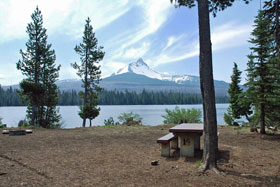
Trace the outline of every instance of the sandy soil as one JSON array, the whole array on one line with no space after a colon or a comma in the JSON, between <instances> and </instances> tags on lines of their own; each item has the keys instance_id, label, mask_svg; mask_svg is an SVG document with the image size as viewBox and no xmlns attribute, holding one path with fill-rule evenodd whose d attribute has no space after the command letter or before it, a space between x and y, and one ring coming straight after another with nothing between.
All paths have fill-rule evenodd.
<instances>
[{"instance_id":1,"label":"sandy soil","mask_svg":"<svg viewBox=\"0 0 280 187\"><path fill-rule=\"evenodd\" d=\"M262 135L251 133L246 130L237 131L232 128L219 128L220 135L219 140L220 158L217 165L224 172L219 175L211 171L201 174L198 170L196 161L201 159L201 151L196 158L178 158L178 152L174 152L171 158L160 157L160 146L156 143L156 139L166 134L171 126L158 126L156 127L140 127L92 128L64 130L53 130L35 129L32 134L24 136L16 136L0 135L0 186L122 186L242 186L280 186L280 135ZM159 160L159 166L150 165L153 160Z\"/></svg>"}]
</instances>

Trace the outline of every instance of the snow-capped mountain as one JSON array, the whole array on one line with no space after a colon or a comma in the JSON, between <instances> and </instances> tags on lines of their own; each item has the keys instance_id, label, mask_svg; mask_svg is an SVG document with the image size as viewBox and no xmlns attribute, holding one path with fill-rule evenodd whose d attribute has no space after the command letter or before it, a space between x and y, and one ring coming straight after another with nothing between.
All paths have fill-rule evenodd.
<instances>
[{"instance_id":1,"label":"snow-capped mountain","mask_svg":"<svg viewBox=\"0 0 280 187\"><path fill-rule=\"evenodd\" d=\"M162 73L157 72L153 70L140 58L135 62L131 63L110 76L102 79L99 85L106 90L111 91L134 91L138 93L143 91L143 90L155 92L176 92L196 94L200 94L200 80L198 76L180 75L170 75ZM69 91L74 90L79 91L83 90L82 85L82 81L79 79L67 79L65 80L60 80L56 82L57 86L59 87L60 91ZM227 96L227 91L229 87L229 84L223 81L214 80L215 90L216 96ZM19 85L12 85L13 88L19 88ZM10 87L8 86L4 86L1 88L7 89Z\"/></svg>"},{"instance_id":2,"label":"snow-capped mountain","mask_svg":"<svg viewBox=\"0 0 280 187\"><path fill-rule=\"evenodd\" d=\"M179 84L183 84L186 81L196 81L194 80L199 78L195 76L183 75L171 75L157 72L153 70L144 62L142 58L140 58L135 62L133 62L127 65L123 68L112 74L112 76L127 73L133 73L146 76L150 78L162 80L171 81Z\"/></svg>"}]
</instances>

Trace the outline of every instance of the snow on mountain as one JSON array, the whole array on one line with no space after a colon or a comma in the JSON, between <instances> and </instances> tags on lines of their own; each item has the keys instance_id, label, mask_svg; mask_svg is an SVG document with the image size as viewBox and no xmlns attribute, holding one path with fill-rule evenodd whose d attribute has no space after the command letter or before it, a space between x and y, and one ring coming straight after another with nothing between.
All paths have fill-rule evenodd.
<instances>
[{"instance_id":1,"label":"snow on mountain","mask_svg":"<svg viewBox=\"0 0 280 187\"><path fill-rule=\"evenodd\" d=\"M135 62L133 62L127 65L123 68L117 71L116 73L112 74L112 76L127 73L133 73L146 76L150 78L175 82L179 84L181 84L186 81L194 81L192 80L196 78L194 76L184 75L174 75L174 76L164 73L159 73L153 70L144 62L142 58L140 58Z\"/></svg>"}]
</instances>

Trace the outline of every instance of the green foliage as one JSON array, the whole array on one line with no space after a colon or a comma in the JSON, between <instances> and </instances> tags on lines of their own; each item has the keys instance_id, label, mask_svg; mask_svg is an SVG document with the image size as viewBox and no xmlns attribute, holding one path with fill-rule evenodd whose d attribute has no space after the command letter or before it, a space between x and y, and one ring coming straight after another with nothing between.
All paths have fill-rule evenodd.
<instances>
[{"instance_id":1,"label":"green foliage","mask_svg":"<svg viewBox=\"0 0 280 187\"><path fill-rule=\"evenodd\" d=\"M274 41L272 44L272 49L273 49L272 53L273 57L280 57L280 32L279 34L280 26L280 21L279 16L280 8L280 4L279 0L265 0L264 3L263 10L265 18L269 21L270 25L269 31ZM278 59L278 67L280 62Z\"/></svg>"},{"instance_id":2,"label":"green foliage","mask_svg":"<svg viewBox=\"0 0 280 187\"><path fill-rule=\"evenodd\" d=\"M103 90L99 87L99 83L101 79L101 72L100 68L99 63L103 58L105 54L102 50L103 48L102 46L98 47L98 42L93 31L93 27L90 25L91 19L87 18L84 31L83 42L76 46L75 50L78 55L80 55L81 65L76 64L78 63L71 64L73 68L77 70L77 75L82 78L82 87L84 88L84 92L80 92L79 94L83 100L83 105L80 106L80 110L79 114L82 119L83 117L83 128L86 124L86 119L90 119L90 124L93 119L99 115L100 108L97 108L98 102L98 93Z\"/></svg>"},{"instance_id":3,"label":"green foliage","mask_svg":"<svg viewBox=\"0 0 280 187\"><path fill-rule=\"evenodd\" d=\"M228 113L224 113L224 120L227 125L232 126L233 124L234 120L230 114Z\"/></svg>"},{"instance_id":4,"label":"green foliage","mask_svg":"<svg viewBox=\"0 0 280 187\"><path fill-rule=\"evenodd\" d=\"M31 122L32 126L36 125L44 127L49 128L54 125L57 125L61 117L57 114L56 105L58 101L58 90L55 82L59 76L58 72L60 69L60 64L57 68L55 65L56 56L55 55L55 51L51 49L51 44L47 44L47 39L46 30L43 26L43 18L41 12L37 7L33 14L31 16L32 22L27 25L27 31L29 38L26 44L27 49L24 51L20 49L20 52L22 59L18 61L17 65L17 69L21 71L26 78L20 83L20 89L18 92L22 99L23 100L28 103L29 107L27 111L27 116Z\"/></svg>"},{"instance_id":5,"label":"green foliage","mask_svg":"<svg viewBox=\"0 0 280 187\"><path fill-rule=\"evenodd\" d=\"M142 120L142 118L139 114L131 112L129 113L121 113L120 117L119 115L118 118L118 119L120 122L121 123L125 125L140 125Z\"/></svg>"},{"instance_id":6,"label":"green foliage","mask_svg":"<svg viewBox=\"0 0 280 187\"><path fill-rule=\"evenodd\" d=\"M229 95L230 95L228 112L224 114L224 118L225 122L229 125L233 125L234 121L234 120L242 118L240 117L242 116L246 116L247 120L249 120L249 117L252 113L252 103L250 99L248 98L248 94L242 92L242 90L239 85L241 81L241 77L240 77L242 72L238 70L238 67L236 63L234 63L233 72L232 76L231 77L231 81L230 86L228 90Z\"/></svg>"},{"instance_id":7,"label":"green foliage","mask_svg":"<svg viewBox=\"0 0 280 187\"><path fill-rule=\"evenodd\" d=\"M231 82L229 86L228 92L230 96L229 103L230 104L229 107L233 118L238 119L240 119L241 115L240 112L239 97L241 95L242 91L239 85L241 81L241 77L240 77L242 72L238 70L238 67L236 63L234 63L233 73L231 77Z\"/></svg>"},{"instance_id":8,"label":"green foliage","mask_svg":"<svg viewBox=\"0 0 280 187\"><path fill-rule=\"evenodd\" d=\"M2 119L0 116L0 128L4 128L4 126L2 122L3 117Z\"/></svg>"},{"instance_id":9,"label":"green foliage","mask_svg":"<svg viewBox=\"0 0 280 187\"><path fill-rule=\"evenodd\" d=\"M199 160L197 160L195 164L197 169L198 168L201 166L201 161Z\"/></svg>"},{"instance_id":10,"label":"green foliage","mask_svg":"<svg viewBox=\"0 0 280 187\"><path fill-rule=\"evenodd\" d=\"M164 121L165 124L169 124L171 123L176 124L180 122L181 121L183 121L187 123L201 123L201 120L202 114L201 110L197 109L187 109L187 110L183 108L181 110L177 105L174 110L165 109L166 115L162 115L162 116L165 120Z\"/></svg>"},{"instance_id":11,"label":"green foliage","mask_svg":"<svg viewBox=\"0 0 280 187\"><path fill-rule=\"evenodd\" d=\"M192 94L176 92L152 92L142 91L141 93L137 93L133 91L129 92L128 91L124 92L116 91L109 91L103 90L105 91L100 92L98 96L98 103L102 105L137 105L158 104L156 105L163 104L202 104L202 99L200 94ZM0 85L0 106L16 106L27 105L26 101L22 103L19 96L15 89L9 88L5 91ZM58 105L63 106L68 106L81 105L83 104L83 100L74 89L71 91L66 91L58 92L59 98ZM226 96L217 96L216 99L216 103L227 103L229 98Z\"/></svg>"},{"instance_id":12,"label":"green foliage","mask_svg":"<svg viewBox=\"0 0 280 187\"><path fill-rule=\"evenodd\" d=\"M259 113L259 119L261 126L261 133L265 133L265 127L269 121L280 120L280 116L277 112L273 112L280 108L280 100L279 96L280 84L280 73L278 61L274 56L274 50L272 47L276 41L272 36L270 29L271 29L271 24L269 19L265 16L264 11L259 11L258 15L255 20L254 29L252 33L252 37L249 42L254 46L250 48L252 53L248 56L249 59L247 71L248 73L247 75L248 79L245 85L249 88L246 92L248 97L251 101L254 107L255 111L254 118Z\"/></svg>"},{"instance_id":13,"label":"green foliage","mask_svg":"<svg viewBox=\"0 0 280 187\"><path fill-rule=\"evenodd\" d=\"M235 0L208 0L209 4L209 12L212 12L214 17L215 17L218 11L222 11L228 7L232 6ZM195 6L195 0L170 0L172 4L174 1L176 7L181 6L185 6L189 8L191 8ZM248 4L250 0L242 0L247 4Z\"/></svg>"},{"instance_id":14,"label":"green foliage","mask_svg":"<svg viewBox=\"0 0 280 187\"><path fill-rule=\"evenodd\" d=\"M105 118L104 122L105 126L108 125L115 125L115 123L113 117L110 117L106 120Z\"/></svg>"}]
</instances>

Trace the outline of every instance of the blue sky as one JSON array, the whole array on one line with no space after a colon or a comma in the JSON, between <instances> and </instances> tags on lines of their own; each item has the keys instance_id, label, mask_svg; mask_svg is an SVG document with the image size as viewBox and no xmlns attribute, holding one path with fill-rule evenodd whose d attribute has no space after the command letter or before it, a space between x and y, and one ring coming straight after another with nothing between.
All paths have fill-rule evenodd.
<instances>
[{"instance_id":1,"label":"blue sky","mask_svg":"<svg viewBox=\"0 0 280 187\"><path fill-rule=\"evenodd\" d=\"M17 84L23 77L16 67L16 63L20 58L19 49L26 49L25 44L28 39L25 26L32 21L30 17L37 5L42 12L44 21L44 26L47 30L48 41L56 52L57 59L56 63L61 64L60 79L78 78L69 63L79 62L79 57L74 50L75 45L80 43L86 18L91 17L93 27L100 45L104 46L105 56L101 64L102 76L105 77L141 57L150 67L159 72L164 72L173 75L177 74L198 75L198 54L198 26L197 7L190 9L184 7L176 8L167 0L108 0L104 1L90 0L65 0L61 1L55 0L0 0L0 85L6 85ZM218 14L216 18L211 17L211 35L213 51L214 79L230 82L230 77L232 73L233 62L237 63L240 70L245 71L250 46L248 42L253 26L254 19L260 6L260 0L253 0L248 6L237 0L233 6ZM245 72L243 72L242 84L245 80Z\"/></svg>"}]
</instances>

